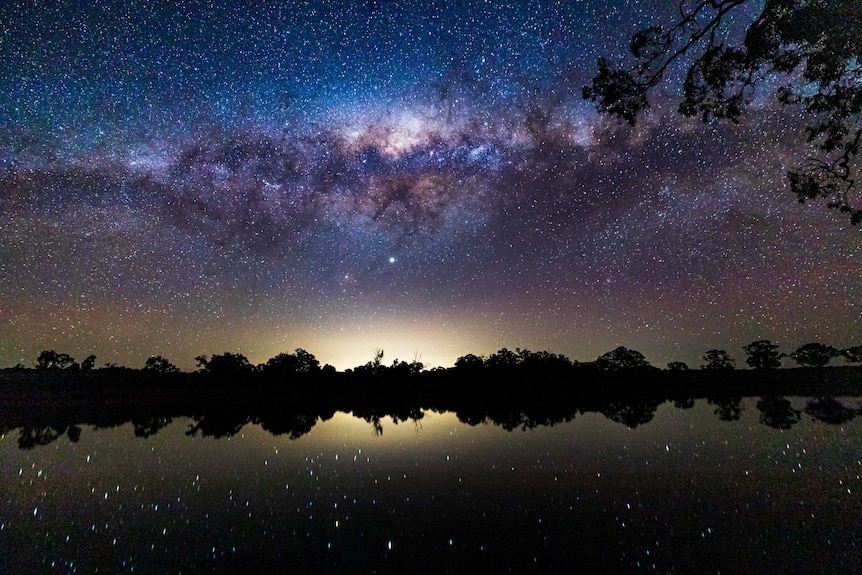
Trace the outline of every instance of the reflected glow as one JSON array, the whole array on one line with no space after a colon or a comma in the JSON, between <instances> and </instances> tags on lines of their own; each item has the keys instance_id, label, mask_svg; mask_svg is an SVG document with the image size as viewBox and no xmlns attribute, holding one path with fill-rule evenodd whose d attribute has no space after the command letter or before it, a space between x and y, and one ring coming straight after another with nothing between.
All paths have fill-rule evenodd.
<instances>
[{"instance_id":1,"label":"reflected glow","mask_svg":"<svg viewBox=\"0 0 862 575\"><path fill-rule=\"evenodd\" d=\"M571 423L514 432L490 425L467 426L450 412L397 423L384 416L379 425L340 413L295 440L248 424L228 439L185 435L191 420L179 419L149 438L135 437L131 425L83 430L76 443L60 437L52 447L19 450L14 432L0 435L1 561L8 572L64 570L152 573L250 568L267 570L302 560L310 572L349 568L371 573L394 565L434 565L436 569L524 570L538 564L560 569L638 570L692 572L708 565L721 573L756 564L759 573L784 573L790 564L802 572L839 572L856 553L857 533L845 524L862 510L858 454L862 451L862 431L858 419L832 426L805 418L783 431L759 423L755 399L743 401L738 421L721 421L710 403L698 400L690 410L662 404L651 421L631 429L595 413L580 414ZM807 403L798 398L784 407L803 409ZM774 538L775 533L785 534L795 545ZM827 546L830 554L811 554Z\"/></svg>"}]
</instances>

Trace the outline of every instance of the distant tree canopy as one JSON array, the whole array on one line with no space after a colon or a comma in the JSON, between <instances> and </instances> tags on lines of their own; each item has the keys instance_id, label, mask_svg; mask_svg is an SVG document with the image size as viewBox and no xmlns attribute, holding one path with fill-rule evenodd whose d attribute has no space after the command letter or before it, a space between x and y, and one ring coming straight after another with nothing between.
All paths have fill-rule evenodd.
<instances>
[{"instance_id":1,"label":"distant tree canopy","mask_svg":"<svg viewBox=\"0 0 862 575\"><path fill-rule=\"evenodd\" d=\"M817 419L826 423L839 425L847 422L855 418L857 414L856 411L845 406L833 397L824 397L810 400L804 409L805 413Z\"/></svg>"},{"instance_id":2,"label":"distant tree canopy","mask_svg":"<svg viewBox=\"0 0 862 575\"><path fill-rule=\"evenodd\" d=\"M65 369L78 367L78 365L72 357L65 353L58 353L53 350L45 350L40 353L36 362L36 368L44 370L49 369Z\"/></svg>"},{"instance_id":3,"label":"distant tree canopy","mask_svg":"<svg viewBox=\"0 0 862 575\"><path fill-rule=\"evenodd\" d=\"M288 375L302 373L315 373L320 371L320 364L314 355L301 348L297 348L293 354L281 353L267 361L261 368L264 373L276 375Z\"/></svg>"},{"instance_id":4,"label":"distant tree canopy","mask_svg":"<svg viewBox=\"0 0 862 575\"><path fill-rule=\"evenodd\" d=\"M388 369L394 373L399 373L405 375L414 375L420 373L424 367L423 363L417 359L410 362L396 359Z\"/></svg>"},{"instance_id":5,"label":"distant tree canopy","mask_svg":"<svg viewBox=\"0 0 862 575\"><path fill-rule=\"evenodd\" d=\"M561 373L573 366L574 362L564 355L551 353L547 351L535 352L525 349L516 348L519 359L519 362L522 367L534 373L540 371L557 373Z\"/></svg>"},{"instance_id":6,"label":"distant tree canopy","mask_svg":"<svg viewBox=\"0 0 862 575\"><path fill-rule=\"evenodd\" d=\"M503 369L517 365L519 362L519 354L504 347L495 353L489 356L485 361L485 366L492 369L499 368Z\"/></svg>"},{"instance_id":7,"label":"distant tree canopy","mask_svg":"<svg viewBox=\"0 0 862 575\"><path fill-rule=\"evenodd\" d=\"M600 371L656 370L640 352L621 346L600 356L592 362L578 362L563 355L544 351L538 352L517 348L513 351L504 347L487 357L468 354L457 358L453 369L462 376L497 377L524 379L532 377L560 382L578 374L588 374ZM196 357L198 372L218 379L252 374L256 381L277 382L296 377L298 382L312 375L328 380L337 371L330 363L321 367L315 355L299 347L293 353L280 353L263 364L253 366L244 355L227 352L210 356L202 355ZM742 347L747 355L746 364L753 369L768 369L780 367L782 358L789 357L804 367L821 367L827 365L832 358L841 357L849 364L862 364L862 345L839 350L832 346L819 343L807 343L788 355L778 352L778 346L767 340L759 340ZM381 375L392 382L400 377L419 374L427 367L416 357L410 362L395 359L390 366L383 363L384 351L378 348L370 362L345 371L366 377ZM46 349L39 354L35 366L38 370L90 371L95 369L96 355L89 355L80 365L68 354ZM735 370L735 362L725 350L711 348L702 357L701 370ZM161 355L148 357L141 371L153 374L179 374L180 369ZM113 370L115 375L137 371L108 362L100 371ZM667 364L667 371L685 371L691 369L685 362L673 361ZM430 370L436 372L447 371L443 366ZM27 369L20 364L13 369Z\"/></svg>"},{"instance_id":8,"label":"distant tree canopy","mask_svg":"<svg viewBox=\"0 0 862 575\"><path fill-rule=\"evenodd\" d=\"M82 371L88 371L92 370L95 366L96 356L94 355L90 355L82 361L80 367Z\"/></svg>"},{"instance_id":9,"label":"distant tree canopy","mask_svg":"<svg viewBox=\"0 0 862 575\"><path fill-rule=\"evenodd\" d=\"M535 352L525 349L517 348L513 351L506 348L502 348L485 359L473 354L469 354L458 358L455 363L455 369L466 374L476 374L486 369L496 376L501 375L507 378L514 375L525 376L548 377L557 379L570 371L575 363L564 355L551 353L547 351Z\"/></svg>"},{"instance_id":10,"label":"distant tree canopy","mask_svg":"<svg viewBox=\"0 0 862 575\"><path fill-rule=\"evenodd\" d=\"M788 355L788 356L801 365L811 367L822 367L829 363L832 358L838 356L839 352L836 348L819 343L807 343Z\"/></svg>"},{"instance_id":11,"label":"distant tree canopy","mask_svg":"<svg viewBox=\"0 0 862 575\"><path fill-rule=\"evenodd\" d=\"M376 349L372 360L361 366L358 366L352 370L353 373L361 375L364 377L371 376L383 376L387 379L397 378L403 376L411 376L420 373L425 365L416 357L410 362L400 360L396 358L390 366L386 366L383 362L384 352L382 349Z\"/></svg>"},{"instance_id":12,"label":"distant tree canopy","mask_svg":"<svg viewBox=\"0 0 862 575\"><path fill-rule=\"evenodd\" d=\"M752 369L772 369L780 367L781 364L780 359L786 355L777 351L779 346L770 342L769 340L759 340L742 347L747 355L746 362Z\"/></svg>"},{"instance_id":13,"label":"distant tree canopy","mask_svg":"<svg viewBox=\"0 0 862 575\"><path fill-rule=\"evenodd\" d=\"M204 355L200 355L195 358L200 371L218 376L236 376L248 374L254 371L254 367L250 364L248 359L243 355L226 352L222 354L216 354L208 358Z\"/></svg>"},{"instance_id":14,"label":"distant tree canopy","mask_svg":"<svg viewBox=\"0 0 862 575\"><path fill-rule=\"evenodd\" d=\"M372 360L361 366L357 366L353 371L356 373L367 374L378 374L384 372L387 367L383 364L384 350L380 349L375 349Z\"/></svg>"},{"instance_id":15,"label":"distant tree canopy","mask_svg":"<svg viewBox=\"0 0 862 575\"><path fill-rule=\"evenodd\" d=\"M644 369L650 369L652 367L643 354L637 351L628 349L622 346L620 346L606 353L596 359L594 363L598 369L606 371L622 371Z\"/></svg>"},{"instance_id":16,"label":"distant tree canopy","mask_svg":"<svg viewBox=\"0 0 862 575\"><path fill-rule=\"evenodd\" d=\"M151 356L145 361L144 370L156 373L176 373L180 371L179 368L166 359L159 356Z\"/></svg>"},{"instance_id":17,"label":"distant tree canopy","mask_svg":"<svg viewBox=\"0 0 862 575\"><path fill-rule=\"evenodd\" d=\"M761 412L760 417L760 422L771 427L778 429L789 429L800 420L800 415L799 411L793 409L791 402L787 398L775 396L764 396L756 404L757 409Z\"/></svg>"},{"instance_id":18,"label":"distant tree canopy","mask_svg":"<svg viewBox=\"0 0 862 575\"><path fill-rule=\"evenodd\" d=\"M725 350L715 349L710 349L702 356L702 360L705 362L700 368L704 370L731 370L735 369L735 362Z\"/></svg>"},{"instance_id":19,"label":"distant tree canopy","mask_svg":"<svg viewBox=\"0 0 862 575\"><path fill-rule=\"evenodd\" d=\"M848 363L862 364L862 346L855 346L848 348L841 351L841 354L845 359Z\"/></svg>"},{"instance_id":20,"label":"distant tree canopy","mask_svg":"<svg viewBox=\"0 0 862 575\"><path fill-rule=\"evenodd\" d=\"M727 45L724 27L737 20L744 6L760 7L762 0L680 0L677 20L666 26L648 26L632 36L629 48L634 61L619 69L606 58L598 59L598 73L583 91L583 97L596 103L599 110L634 125L640 113L649 107L648 96L678 60L688 63L679 112L687 116L699 115L706 122L723 118L737 124L756 93L771 92L782 106L792 106L805 121L807 141L818 145L821 155L788 172L788 182L800 202L825 197L828 206L848 214L853 225L862 221L862 210L854 198L856 191L855 179L862 142L862 3L858 0L766 0L758 17L754 19L738 42Z\"/></svg>"},{"instance_id":21,"label":"distant tree canopy","mask_svg":"<svg viewBox=\"0 0 862 575\"><path fill-rule=\"evenodd\" d=\"M484 365L484 360L480 357L473 354L467 354L467 355L460 357L455 361L454 366L456 369L463 370L476 370L481 369Z\"/></svg>"}]
</instances>

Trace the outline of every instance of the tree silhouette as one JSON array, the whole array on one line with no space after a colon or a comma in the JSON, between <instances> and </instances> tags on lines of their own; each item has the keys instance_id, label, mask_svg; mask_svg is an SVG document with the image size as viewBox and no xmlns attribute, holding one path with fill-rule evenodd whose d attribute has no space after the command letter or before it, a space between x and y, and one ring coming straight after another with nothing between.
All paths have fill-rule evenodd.
<instances>
[{"instance_id":1,"label":"tree silhouette","mask_svg":"<svg viewBox=\"0 0 862 575\"><path fill-rule=\"evenodd\" d=\"M140 420L133 417L131 421L134 428L134 433L136 437L148 438L149 437L156 434L161 429L172 423L172 417L153 417L148 419Z\"/></svg>"},{"instance_id":2,"label":"tree silhouette","mask_svg":"<svg viewBox=\"0 0 862 575\"><path fill-rule=\"evenodd\" d=\"M800 411L792 409L791 402L787 398L775 396L765 396L758 401L756 405L757 409L761 412L760 418L760 422L768 426L778 429L788 430L800 420Z\"/></svg>"},{"instance_id":3,"label":"tree silhouette","mask_svg":"<svg viewBox=\"0 0 862 575\"><path fill-rule=\"evenodd\" d=\"M678 398L673 401L673 405L678 409L690 409L694 407L695 403L695 399L686 397L684 398Z\"/></svg>"},{"instance_id":4,"label":"tree silhouette","mask_svg":"<svg viewBox=\"0 0 862 575\"><path fill-rule=\"evenodd\" d=\"M811 367L822 367L829 363L832 358L837 356L839 352L836 348L818 343L807 343L788 355L788 356L801 365Z\"/></svg>"},{"instance_id":5,"label":"tree silhouette","mask_svg":"<svg viewBox=\"0 0 862 575\"><path fill-rule=\"evenodd\" d=\"M711 349L706 352L702 357L702 360L707 362L700 366L702 370L735 370L735 362L725 350Z\"/></svg>"},{"instance_id":6,"label":"tree silhouette","mask_svg":"<svg viewBox=\"0 0 862 575\"><path fill-rule=\"evenodd\" d=\"M82 431L78 425L73 424L68 427L66 432L67 436L72 443L76 443L80 440L80 436Z\"/></svg>"},{"instance_id":7,"label":"tree silhouette","mask_svg":"<svg viewBox=\"0 0 862 575\"><path fill-rule=\"evenodd\" d=\"M755 369L772 369L780 367L780 359L786 355L777 351L779 346L771 343L769 340L759 340L742 347L748 356L746 360L747 365Z\"/></svg>"},{"instance_id":8,"label":"tree silhouette","mask_svg":"<svg viewBox=\"0 0 862 575\"><path fill-rule=\"evenodd\" d=\"M166 359L159 356L151 356L146 360L143 370L150 372L165 374L170 373L176 373L181 370Z\"/></svg>"},{"instance_id":9,"label":"tree silhouette","mask_svg":"<svg viewBox=\"0 0 862 575\"><path fill-rule=\"evenodd\" d=\"M95 365L96 357L95 355L90 355L81 363L80 368L83 371L89 371L93 369Z\"/></svg>"},{"instance_id":10,"label":"tree silhouette","mask_svg":"<svg viewBox=\"0 0 862 575\"><path fill-rule=\"evenodd\" d=\"M228 377L244 375L252 372L254 368L243 354L226 353L213 355L208 359L203 355L195 357L197 364L202 372L214 375L220 377Z\"/></svg>"},{"instance_id":11,"label":"tree silhouette","mask_svg":"<svg viewBox=\"0 0 862 575\"><path fill-rule=\"evenodd\" d=\"M852 346L854 347L847 348L841 351L841 355L845 358L846 361L852 364L858 364L862 365L862 346Z\"/></svg>"},{"instance_id":12,"label":"tree silhouette","mask_svg":"<svg viewBox=\"0 0 862 575\"><path fill-rule=\"evenodd\" d=\"M213 411L197 417L193 417L193 422L189 424L185 436L194 437L200 432L202 437L209 437L220 438L231 437L237 434L250 420L249 416L241 413L237 413L229 411Z\"/></svg>"},{"instance_id":13,"label":"tree silhouette","mask_svg":"<svg viewBox=\"0 0 862 575\"><path fill-rule=\"evenodd\" d=\"M301 348L297 348L293 354L281 353L267 361L262 368L265 373L278 375L282 376L303 373L315 373L320 371L320 366L319 362L314 355Z\"/></svg>"},{"instance_id":14,"label":"tree silhouette","mask_svg":"<svg viewBox=\"0 0 862 575\"><path fill-rule=\"evenodd\" d=\"M707 403L715 406L714 412L722 421L735 421L740 419L743 408L742 397L714 397L712 398L707 398Z\"/></svg>"},{"instance_id":15,"label":"tree silhouette","mask_svg":"<svg viewBox=\"0 0 862 575\"><path fill-rule=\"evenodd\" d=\"M421 372L424 367L423 363L417 359L415 359L410 362L395 359L392 365L388 370L394 374L407 375L415 375Z\"/></svg>"},{"instance_id":16,"label":"tree silhouette","mask_svg":"<svg viewBox=\"0 0 862 575\"><path fill-rule=\"evenodd\" d=\"M354 368L353 372L358 374L376 376L374 375L379 375L385 372L387 368L382 362L384 355L384 350L377 348L374 352L372 360L363 365Z\"/></svg>"},{"instance_id":17,"label":"tree silhouette","mask_svg":"<svg viewBox=\"0 0 862 575\"><path fill-rule=\"evenodd\" d=\"M862 4L857 0L766 0L762 12L749 25L741 41L726 46L726 25L738 21L744 6L758 6L753 0L680 0L677 20L669 26L649 26L634 34L629 45L633 60L628 67L616 68L605 58L598 59L598 73L581 95L597 104L598 109L634 125L640 113L649 107L648 95L680 61L688 62L679 112L687 116L699 115L706 122L723 118L737 124L756 93L771 93L781 105L794 107L806 122L807 141L818 145L822 155L787 173L790 185L800 202L826 197L828 206L849 214L852 224L862 222L862 209L850 202L856 190L854 175L862 142L862 66Z\"/></svg>"},{"instance_id":18,"label":"tree silhouette","mask_svg":"<svg viewBox=\"0 0 862 575\"><path fill-rule=\"evenodd\" d=\"M524 349L517 348L516 350L519 360L519 366L522 371L532 379L539 378L543 380L565 378L571 371L573 365L571 360L564 355L551 353L547 351L535 352Z\"/></svg>"},{"instance_id":19,"label":"tree silhouette","mask_svg":"<svg viewBox=\"0 0 862 575\"><path fill-rule=\"evenodd\" d=\"M459 370L472 371L470 372L481 370L484 365L484 360L480 357L473 354L467 354L467 355L460 357L455 361L454 366Z\"/></svg>"},{"instance_id":20,"label":"tree silhouette","mask_svg":"<svg viewBox=\"0 0 862 575\"><path fill-rule=\"evenodd\" d=\"M809 400L804 410L805 413L818 420L830 424L842 424L854 419L856 415L856 411L845 406L832 397L828 396Z\"/></svg>"},{"instance_id":21,"label":"tree silhouette","mask_svg":"<svg viewBox=\"0 0 862 575\"><path fill-rule=\"evenodd\" d=\"M502 347L500 350L488 357L485 361L485 366L494 369L504 369L516 366L519 362L518 353L512 351Z\"/></svg>"},{"instance_id":22,"label":"tree silhouette","mask_svg":"<svg viewBox=\"0 0 862 575\"><path fill-rule=\"evenodd\" d=\"M265 415L254 417L252 421L261 426L261 428L275 436L287 434L290 440L295 440L310 432L316 424L318 420L318 416L314 413L295 410L280 410L276 413L266 413Z\"/></svg>"},{"instance_id":23,"label":"tree silhouette","mask_svg":"<svg viewBox=\"0 0 862 575\"><path fill-rule=\"evenodd\" d=\"M64 353L58 353L53 350L46 350L41 352L37 358L36 365L36 369L64 369L71 368L77 365L74 358Z\"/></svg>"},{"instance_id":24,"label":"tree silhouette","mask_svg":"<svg viewBox=\"0 0 862 575\"><path fill-rule=\"evenodd\" d=\"M337 372L336 368L332 365L328 363L321 368L321 373L327 376L331 376L331 375L336 373Z\"/></svg>"},{"instance_id":25,"label":"tree silhouette","mask_svg":"<svg viewBox=\"0 0 862 575\"><path fill-rule=\"evenodd\" d=\"M620 371L642 369L648 369L652 367L642 354L637 351L628 349L622 346L620 346L606 353L595 360L595 366L599 369L607 371Z\"/></svg>"},{"instance_id":26,"label":"tree silhouette","mask_svg":"<svg viewBox=\"0 0 862 575\"><path fill-rule=\"evenodd\" d=\"M368 363L366 365L372 373L377 373L385 369L385 367L382 362L384 355L384 350L379 348L374 351L373 359Z\"/></svg>"},{"instance_id":27,"label":"tree silhouette","mask_svg":"<svg viewBox=\"0 0 862 575\"><path fill-rule=\"evenodd\" d=\"M18 445L19 449L26 450L32 449L38 446L42 446L47 445L56 440L66 431L66 427L62 426L57 426L49 425L42 427L21 427L19 431Z\"/></svg>"},{"instance_id":28,"label":"tree silhouette","mask_svg":"<svg viewBox=\"0 0 862 575\"><path fill-rule=\"evenodd\" d=\"M659 400L617 400L604 403L599 411L609 419L623 424L632 429L636 427L650 422L653 418L658 407L663 402Z\"/></svg>"},{"instance_id":29,"label":"tree silhouette","mask_svg":"<svg viewBox=\"0 0 862 575\"><path fill-rule=\"evenodd\" d=\"M671 371L685 371L689 370L688 365L684 362L675 361L667 363L667 369Z\"/></svg>"}]
</instances>

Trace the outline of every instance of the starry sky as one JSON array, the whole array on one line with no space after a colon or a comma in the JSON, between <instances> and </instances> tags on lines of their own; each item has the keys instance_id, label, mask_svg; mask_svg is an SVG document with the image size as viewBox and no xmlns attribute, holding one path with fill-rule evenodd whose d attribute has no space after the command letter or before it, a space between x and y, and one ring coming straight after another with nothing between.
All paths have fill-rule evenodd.
<instances>
[{"instance_id":1,"label":"starry sky","mask_svg":"<svg viewBox=\"0 0 862 575\"><path fill-rule=\"evenodd\" d=\"M676 360L698 366L706 349L724 348L743 365L742 345L766 337L788 352L812 340L843 347L862 344L862 234L822 204L800 205L785 184L785 173L813 152L804 144L803 121L765 95L756 99L740 125L706 124L677 115L680 67L653 96L651 111L633 128L598 114L581 96L601 54L621 62L634 30L673 17L676 1L381 1L371 2L3 2L0 18L0 366L32 365L43 348L138 368L152 354L192 370L196 354L244 353L255 364L300 346L341 370L363 364L380 348L385 361L419 359L429 366L450 366L461 354L490 354L502 347L547 350L586 362L619 345L639 350L657 367ZM757 1L740 9L725 32L731 40L758 13Z\"/></svg>"}]
</instances>

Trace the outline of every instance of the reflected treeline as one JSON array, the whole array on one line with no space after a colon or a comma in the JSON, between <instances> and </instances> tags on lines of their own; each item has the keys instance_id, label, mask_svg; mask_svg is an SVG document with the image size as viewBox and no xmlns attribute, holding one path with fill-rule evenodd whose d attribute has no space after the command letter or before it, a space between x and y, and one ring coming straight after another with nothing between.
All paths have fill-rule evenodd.
<instances>
[{"instance_id":1,"label":"reflected treeline","mask_svg":"<svg viewBox=\"0 0 862 575\"><path fill-rule=\"evenodd\" d=\"M76 443L79 441L81 433L81 427L77 425L52 425L51 424L42 426L36 425L26 426L19 429L18 445L22 449L29 449L50 444L60 438L61 436L66 435L71 442ZM7 430L3 429L4 435Z\"/></svg>"},{"instance_id":2,"label":"reflected treeline","mask_svg":"<svg viewBox=\"0 0 862 575\"><path fill-rule=\"evenodd\" d=\"M145 419L132 418L131 423L133 425L134 431L136 437L146 438L152 436L172 422L172 417L153 417Z\"/></svg>"},{"instance_id":3,"label":"reflected treeline","mask_svg":"<svg viewBox=\"0 0 862 575\"><path fill-rule=\"evenodd\" d=\"M526 430L565 423L587 413L601 414L610 420L631 428L650 424L660 406L666 402L680 410L694 408L695 398L666 399L594 399L571 403L557 401L539 402L520 406L472 402L422 407L392 399L387 406L358 405L354 408L332 404L310 403L300 406L239 407L232 409L220 404L184 412L161 413L153 408L125 407L109 416L78 410L73 406L62 414L36 409L29 412L4 410L0 416L0 430L3 434L18 433L18 446L25 450L49 444L65 436L70 442L78 442L85 427L99 430L131 424L135 436L143 439L153 436L179 418L190 419L185 435L212 438L227 438L237 434L247 425L254 424L275 436L285 436L294 441L308 434L319 421L328 421L340 410L367 421L373 435L383 435L385 423L411 422L418 427L427 412L453 412L462 423L472 426L485 424L499 426L507 431ZM830 396L795 400L802 409L796 409L787 397L772 395L759 398L725 397L706 398L718 420L733 422L740 419L747 405L753 404L762 425L781 430L790 429L801 421L804 413L812 421L836 426L851 421L862 412L858 399L840 401Z\"/></svg>"},{"instance_id":4,"label":"reflected treeline","mask_svg":"<svg viewBox=\"0 0 862 575\"><path fill-rule=\"evenodd\" d=\"M762 397L757 403L756 406L760 413L760 422L768 426L778 429L789 429L795 425L801 418L800 411L793 408L790 400L784 397L776 396ZM810 411L812 403L809 401L806 408L806 412ZM837 405L839 403L833 399Z\"/></svg>"},{"instance_id":5,"label":"reflected treeline","mask_svg":"<svg viewBox=\"0 0 862 575\"><path fill-rule=\"evenodd\" d=\"M743 408L742 397L711 397L707 399L709 404L714 406L714 412L717 417L724 421L735 421L740 419Z\"/></svg>"},{"instance_id":6,"label":"reflected treeline","mask_svg":"<svg viewBox=\"0 0 862 575\"><path fill-rule=\"evenodd\" d=\"M842 404L832 397L823 397L808 402L805 412L813 418L828 424L843 424L853 419L856 415L860 413L860 409L853 409Z\"/></svg>"},{"instance_id":7,"label":"reflected treeline","mask_svg":"<svg viewBox=\"0 0 862 575\"><path fill-rule=\"evenodd\" d=\"M648 423L652 420L657 409L663 402L654 400L644 400L631 402L616 400L602 407L599 411L609 419L625 425L630 428L634 428L640 425Z\"/></svg>"}]
</instances>

